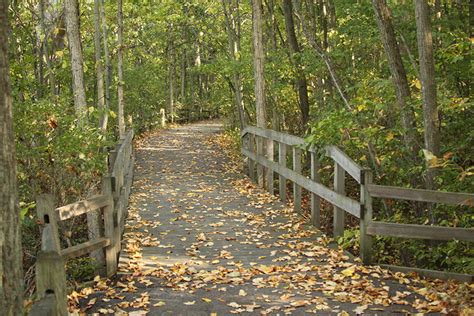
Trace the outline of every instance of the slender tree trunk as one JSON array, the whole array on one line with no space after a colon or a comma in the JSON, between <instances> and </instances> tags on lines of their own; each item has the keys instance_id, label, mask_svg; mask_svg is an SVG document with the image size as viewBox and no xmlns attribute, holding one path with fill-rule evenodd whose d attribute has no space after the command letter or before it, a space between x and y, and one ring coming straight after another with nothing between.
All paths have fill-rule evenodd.
<instances>
[{"instance_id":1,"label":"slender tree trunk","mask_svg":"<svg viewBox=\"0 0 474 316\"><path fill-rule=\"evenodd\" d=\"M111 74L111 67L109 51L108 47L107 24L105 12L105 0L101 0L100 10L100 14L102 23L102 34L104 51L105 67L105 108L101 120L101 126L102 130L106 130L108 123L108 112L110 108L110 96Z\"/></svg>"},{"instance_id":2,"label":"slender tree trunk","mask_svg":"<svg viewBox=\"0 0 474 316\"><path fill-rule=\"evenodd\" d=\"M79 12L79 5L78 0L64 0L66 28L71 58L71 63L73 82L73 86L74 102L79 125L82 126L86 117L86 107L87 109L86 96L84 82L83 57L81 43L80 29Z\"/></svg>"},{"instance_id":3,"label":"slender tree trunk","mask_svg":"<svg viewBox=\"0 0 474 316\"><path fill-rule=\"evenodd\" d=\"M203 76L200 72L202 52L202 45L200 37L198 34L198 38L196 44L197 45L196 52L195 64L197 67L198 71L196 76L198 89L198 98L202 100L203 94Z\"/></svg>"},{"instance_id":4,"label":"slender tree trunk","mask_svg":"<svg viewBox=\"0 0 474 316\"><path fill-rule=\"evenodd\" d=\"M65 45L65 33L66 35L65 26L65 20L63 12L64 12L64 8L60 9L58 8L56 13L54 14L58 16L58 19L56 27L57 31L52 36L51 62L53 71L58 65L58 59L54 52L58 51L63 50ZM53 91L53 95L59 96L61 89L61 82L54 79L54 82L51 83ZM58 11L61 10L61 12Z\"/></svg>"},{"instance_id":5,"label":"slender tree trunk","mask_svg":"<svg viewBox=\"0 0 474 316\"><path fill-rule=\"evenodd\" d=\"M277 52L278 48L277 36L278 28L278 22L276 18L275 11L275 4L273 0L269 0L265 3L268 9L269 21L269 35L271 43L271 47L274 52ZM269 90L269 97L271 100L272 107L271 110L272 117L271 121L271 125L274 130L279 131L280 129L280 114L278 110L278 97L277 93L273 94ZM272 77L272 85L275 86L278 82L278 78Z\"/></svg>"},{"instance_id":6,"label":"slender tree trunk","mask_svg":"<svg viewBox=\"0 0 474 316\"><path fill-rule=\"evenodd\" d=\"M174 120L174 71L174 66L172 49L170 49L169 60L169 70L168 68L169 74L168 76L169 80L169 114L171 119L170 120L173 124Z\"/></svg>"},{"instance_id":7,"label":"slender tree trunk","mask_svg":"<svg viewBox=\"0 0 474 316\"><path fill-rule=\"evenodd\" d=\"M304 130L309 119L309 103L307 87L307 81L305 76L303 70L299 64L299 62L295 59L295 55L299 53L300 49L297 40L293 16L293 11L292 0L283 0L283 8L285 19L285 25L287 37L287 41L291 54L291 61L296 70L296 86L298 91L299 99L299 104L301 112L301 121L303 129Z\"/></svg>"},{"instance_id":8,"label":"slender tree trunk","mask_svg":"<svg viewBox=\"0 0 474 316\"><path fill-rule=\"evenodd\" d=\"M101 43L100 39L101 35L100 24L100 0L94 0L94 41L95 63L97 94L97 107L100 112L104 112L105 105L104 94L104 85L103 70L101 56ZM92 240L100 237L102 232L101 217L101 210L94 210L94 211L87 213L88 233L89 240ZM100 249L90 253L90 257L93 258L98 266L98 272L102 275L104 275L105 261L104 251ZM104 131L100 120L99 127Z\"/></svg>"},{"instance_id":9,"label":"slender tree trunk","mask_svg":"<svg viewBox=\"0 0 474 316\"><path fill-rule=\"evenodd\" d=\"M101 113L105 113L104 77L103 70L103 66L101 56L101 39L100 16L100 0L94 0L94 38L95 60L95 64L97 84L97 102L98 108ZM103 119L101 119L99 123L99 128L105 130L103 123Z\"/></svg>"},{"instance_id":10,"label":"slender tree trunk","mask_svg":"<svg viewBox=\"0 0 474 316\"><path fill-rule=\"evenodd\" d=\"M117 0L117 12L118 34L118 84L117 88L118 100L118 121L119 133L120 137L123 137L125 133L124 104L124 89L123 66L123 56L124 52L123 35L123 21L122 0Z\"/></svg>"},{"instance_id":11,"label":"slender tree trunk","mask_svg":"<svg viewBox=\"0 0 474 316\"><path fill-rule=\"evenodd\" d=\"M263 32L262 21L262 0L252 0L253 24L253 56L255 88L256 110L256 119L257 127L266 128L266 119L265 96L264 62ZM264 175L263 168L260 164L257 169L258 181L259 186L263 187L264 183ZM263 140L261 137L257 137L257 155L263 155Z\"/></svg>"},{"instance_id":12,"label":"slender tree trunk","mask_svg":"<svg viewBox=\"0 0 474 316\"><path fill-rule=\"evenodd\" d=\"M417 143L417 139L415 127L415 119L414 112L410 105L410 91L406 73L401 56L395 33L391 19L391 14L387 5L386 0L372 0L372 4L374 9L378 27L380 32L383 43L396 92L397 101L401 117L403 131L403 135L406 148L412 152L412 158L416 159L419 149L420 149Z\"/></svg>"},{"instance_id":13,"label":"slender tree trunk","mask_svg":"<svg viewBox=\"0 0 474 316\"><path fill-rule=\"evenodd\" d=\"M348 110L352 110L352 107L350 105L349 100L345 92L340 79L338 75L331 59L322 48L315 38L314 32L311 31L306 21L305 22L304 14L300 14L300 12L297 12L298 17L300 18L304 34L313 49L318 56L322 59L328 70L330 77L340 96L343 101L345 106Z\"/></svg>"},{"instance_id":14,"label":"slender tree trunk","mask_svg":"<svg viewBox=\"0 0 474 316\"><path fill-rule=\"evenodd\" d=\"M469 4L469 30L468 34L470 34L470 37L473 38L474 36L474 0L470 0L468 6Z\"/></svg>"},{"instance_id":15,"label":"slender tree trunk","mask_svg":"<svg viewBox=\"0 0 474 316\"><path fill-rule=\"evenodd\" d=\"M8 49L9 28L8 17L8 0L0 0L0 189L0 306L4 315L23 315L23 296L22 255L19 212L17 208L17 194L15 148L13 130L12 107L12 99L9 74Z\"/></svg>"},{"instance_id":16,"label":"slender tree trunk","mask_svg":"<svg viewBox=\"0 0 474 316\"><path fill-rule=\"evenodd\" d=\"M240 52L240 27L239 4L239 0L237 0L234 8L232 5L232 1L222 0L222 3L228 36L229 53L231 57L234 61L238 61ZM235 70L232 76L233 80L233 83L236 109L239 117L239 121L241 130L243 130L244 126L246 125L245 112L242 94L242 84L240 74L240 72ZM229 2L229 7L227 8L226 2Z\"/></svg>"},{"instance_id":17,"label":"slender tree trunk","mask_svg":"<svg viewBox=\"0 0 474 316\"><path fill-rule=\"evenodd\" d=\"M181 65L180 78L181 83L180 92L180 97L181 103L183 103L184 105L186 98L186 78L187 74L186 69L186 55L184 50L181 55L181 60L180 67Z\"/></svg>"},{"instance_id":18,"label":"slender tree trunk","mask_svg":"<svg viewBox=\"0 0 474 316\"><path fill-rule=\"evenodd\" d=\"M44 68L42 65L43 73L43 78L44 82L40 89L45 89L45 83L48 82L51 94L54 95L55 79L52 69L51 61L50 57L48 41L49 37L49 32L50 28L46 26L45 16L46 6L48 5L48 1L44 0L40 0L39 7L40 5L40 30L41 54L41 59L40 63L42 64L44 63L46 67L46 71L44 74Z\"/></svg>"},{"instance_id":19,"label":"slender tree trunk","mask_svg":"<svg viewBox=\"0 0 474 316\"><path fill-rule=\"evenodd\" d=\"M319 0L320 15L320 19L322 35L321 45L322 49L326 54L330 51L329 32L336 27L336 23L335 8L334 4L328 0ZM332 96L334 92L334 87L332 79L330 73L323 78L324 88L324 97L327 98L327 96Z\"/></svg>"},{"instance_id":20,"label":"slender tree trunk","mask_svg":"<svg viewBox=\"0 0 474 316\"><path fill-rule=\"evenodd\" d=\"M41 28L39 25L36 29L36 45L34 50L36 57L35 77L36 81L36 99L38 100L43 97L44 83L44 66L43 59L44 59L42 46L41 33Z\"/></svg>"},{"instance_id":21,"label":"slender tree trunk","mask_svg":"<svg viewBox=\"0 0 474 316\"><path fill-rule=\"evenodd\" d=\"M423 108L424 134L425 148L433 154L439 157L440 153L439 124L436 90L435 71L433 51L433 45L430 15L430 10L426 0L414 0L416 17L417 33L417 39L419 55L421 86L422 84ZM436 170L428 166L427 179L427 185L429 189L434 189L435 185L434 178L436 174Z\"/></svg>"}]
</instances>

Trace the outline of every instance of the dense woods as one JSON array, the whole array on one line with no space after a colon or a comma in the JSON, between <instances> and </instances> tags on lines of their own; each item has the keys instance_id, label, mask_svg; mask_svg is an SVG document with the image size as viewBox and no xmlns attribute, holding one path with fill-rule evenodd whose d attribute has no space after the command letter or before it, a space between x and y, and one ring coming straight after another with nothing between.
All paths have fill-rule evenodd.
<instances>
[{"instance_id":1,"label":"dense woods","mask_svg":"<svg viewBox=\"0 0 474 316\"><path fill-rule=\"evenodd\" d=\"M0 0L0 182L2 187L0 199L0 274L13 271L0 287L0 305L10 300L8 314L17 314L18 302L10 299L23 290L29 295L33 292L32 272L40 237L34 216L35 198L40 193L53 193L59 206L94 194L100 186L100 177L105 170L105 151L131 127L139 134L161 126L160 110L165 109L167 122L181 122L220 117L226 122L227 132L239 141L238 131L248 124L305 137L309 146L337 145L355 160L374 170L374 180L381 184L459 192L474 192L474 106L472 98L472 71L474 16L474 1L422 0L382 0L360 1L328 0L266 0L122 1L36 0L32 1ZM438 243L379 237L374 244L377 261L474 274L474 250L468 243L453 241ZM473 207L436 206L422 203L382 200L376 207L376 218L401 223L424 223L461 227L473 227ZM349 217L345 223L352 227L337 241L346 248L358 253L355 223ZM83 278L88 263L80 260L70 278ZM20 225L23 232L23 272L18 254ZM68 238L82 238L73 228L78 223L69 223L65 230L71 232ZM260 140L256 151L274 150ZM327 179L334 170L322 169L320 176ZM322 223L328 229L332 220L323 214ZM17 281L24 272L26 281L24 290ZM264 170L259 168L259 183L263 183Z\"/></svg>"}]
</instances>

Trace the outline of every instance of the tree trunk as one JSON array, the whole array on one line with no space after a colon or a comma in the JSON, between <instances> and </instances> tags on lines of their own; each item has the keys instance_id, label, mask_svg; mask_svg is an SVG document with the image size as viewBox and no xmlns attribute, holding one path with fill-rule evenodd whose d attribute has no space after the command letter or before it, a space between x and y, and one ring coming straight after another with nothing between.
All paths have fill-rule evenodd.
<instances>
[{"instance_id":1,"label":"tree trunk","mask_svg":"<svg viewBox=\"0 0 474 316\"><path fill-rule=\"evenodd\" d=\"M327 0L318 0L319 20L321 27L322 36L321 43L321 47L323 52L327 53L329 49L329 23L333 27L334 25L329 21L331 17L329 12ZM323 101L326 102L327 96L332 94L334 90L330 75L330 74L325 75L321 78L323 90L322 92L323 96Z\"/></svg>"},{"instance_id":2,"label":"tree trunk","mask_svg":"<svg viewBox=\"0 0 474 316\"><path fill-rule=\"evenodd\" d=\"M64 12L64 8L58 7L54 14L59 17L56 25L57 32L52 33L51 61L53 72L57 68L58 64L58 58L55 54L55 52L63 50L65 45L65 37L66 33L65 28L65 20L63 12ZM61 81L53 79L55 80L52 83L53 95L59 96L61 91Z\"/></svg>"},{"instance_id":3,"label":"tree trunk","mask_svg":"<svg viewBox=\"0 0 474 316\"><path fill-rule=\"evenodd\" d=\"M264 53L263 40L262 17L262 0L252 0L253 24L253 54L254 78L255 82L254 84L256 104L256 121L257 127L266 128L265 90L264 67ZM258 183L261 188L264 184L264 175L262 166L258 165L257 171L258 177ZM263 140L261 137L257 137L257 155L263 155Z\"/></svg>"},{"instance_id":4,"label":"tree trunk","mask_svg":"<svg viewBox=\"0 0 474 316\"><path fill-rule=\"evenodd\" d=\"M105 108L101 120L101 127L103 130L107 130L108 118L108 112L110 108L110 96L111 74L111 68L109 51L108 47L107 24L105 12L105 0L101 0L100 10L100 14L102 22L102 31L104 51L105 67Z\"/></svg>"},{"instance_id":5,"label":"tree trunk","mask_svg":"<svg viewBox=\"0 0 474 316\"><path fill-rule=\"evenodd\" d=\"M40 21L39 25L40 49L40 58L39 63L41 64L42 74L42 78L43 82L41 83L39 88L43 90L46 88L46 82L48 82L52 95L54 95L54 89L55 85L54 74L51 68L51 61L50 57L48 41L50 28L46 27L45 15L46 7L48 4L46 0L40 0L39 7L39 11ZM44 91L41 91L41 95L44 95ZM44 66L46 66L46 71L44 70Z\"/></svg>"},{"instance_id":6,"label":"tree trunk","mask_svg":"<svg viewBox=\"0 0 474 316\"><path fill-rule=\"evenodd\" d=\"M287 42L290 50L291 56L291 61L296 71L296 86L298 91L301 114L301 119L303 130L304 130L309 119L309 103L307 87L307 81L302 68L301 67L295 57L300 51L296 36L294 23L293 14L292 0L283 0L283 8L285 19L285 25L287 37Z\"/></svg>"},{"instance_id":7,"label":"tree trunk","mask_svg":"<svg viewBox=\"0 0 474 316\"><path fill-rule=\"evenodd\" d=\"M240 52L240 24L239 5L239 1L237 0L234 7L230 3L228 9L226 5L227 0L222 0L222 3L228 36L229 53L231 57L234 61L238 61ZM241 130L243 130L244 126L246 125L245 112L242 94L242 88L241 76L239 71L234 70L232 74L235 99L235 103L237 111L239 117L239 121Z\"/></svg>"},{"instance_id":8,"label":"tree trunk","mask_svg":"<svg viewBox=\"0 0 474 316\"><path fill-rule=\"evenodd\" d=\"M181 55L181 60L180 67L181 65L180 78L181 83L180 92L180 99L182 104L184 104L186 100L186 78L187 74L186 67L186 53L184 50Z\"/></svg>"},{"instance_id":9,"label":"tree trunk","mask_svg":"<svg viewBox=\"0 0 474 316\"><path fill-rule=\"evenodd\" d=\"M468 34L470 34L470 37L473 38L474 36L474 0L470 0L469 3L469 30Z\"/></svg>"},{"instance_id":10,"label":"tree trunk","mask_svg":"<svg viewBox=\"0 0 474 316\"><path fill-rule=\"evenodd\" d=\"M118 84L117 88L118 100L118 121L119 133L120 137L123 137L125 133L124 104L124 96L123 61L123 53L124 49L123 40L123 21L122 0L117 0L117 12L118 34Z\"/></svg>"},{"instance_id":11,"label":"tree trunk","mask_svg":"<svg viewBox=\"0 0 474 316\"><path fill-rule=\"evenodd\" d=\"M100 0L94 0L94 38L95 60L95 65L97 85L97 101L98 109L100 113L104 113L105 111L104 81L103 68L101 56L101 39L100 16ZM103 119L101 119L99 123L99 128L105 131L105 127L103 125Z\"/></svg>"},{"instance_id":12,"label":"tree trunk","mask_svg":"<svg viewBox=\"0 0 474 316\"><path fill-rule=\"evenodd\" d=\"M439 124L436 90L435 71L433 52L433 44L431 27L430 12L428 4L425 0L414 0L415 6L417 33L417 40L419 53L420 75L422 89L423 103L424 136L425 148L433 154L439 157L440 153ZM436 174L436 170L428 166L427 179L427 185L428 189L434 189L435 185L434 178Z\"/></svg>"},{"instance_id":13,"label":"tree trunk","mask_svg":"<svg viewBox=\"0 0 474 316\"><path fill-rule=\"evenodd\" d=\"M86 107L87 109L86 96L84 82L83 57L81 43L80 29L79 12L79 5L78 0L64 0L66 28L71 58L71 63L73 82L73 86L74 102L79 125L82 126L86 117Z\"/></svg>"},{"instance_id":14,"label":"tree trunk","mask_svg":"<svg viewBox=\"0 0 474 316\"><path fill-rule=\"evenodd\" d=\"M416 159L418 153L420 149L416 141L417 139L415 127L415 119L414 112L410 105L410 91L406 73L401 56L395 33L391 19L391 14L387 5L386 0L372 0L372 3L381 37L386 54L393 81L395 87L398 106L401 114L401 119L404 141L406 148L412 152L412 158Z\"/></svg>"},{"instance_id":15,"label":"tree trunk","mask_svg":"<svg viewBox=\"0 0 474 316\"><path fill-rule=\"evenodd\" d=\"M168 68L169 73L168 77L169 81L169 112L170 120L173 124L174 122L174 72L174 66L172 49L170 49L169 58L169 70Z\"/></svg>"},{"instance_id":16,"label":"tree trunk","mask_svg":"<svg viewBox=\"0 0 474 316\"><path fill-rule=\"evenodd\" d=\"M274 52L278 52L278 43L277 39L278 27L278 21L275 14L275 4L273 0L266 1L266 5L268 9L269 23L269 36L271 43L271 47ZM278 106L279 102L277 93L273 94L270 89L268 96L270 98L272 106L271 109L272 118L271 119L271 125L273 130L280 131L280 114L278 110ZM272 76L272 86L276 86L278 83L278 78Z\"/></svg>"},{"instance_id":17,"label":"tree trunk","mask_svg":"<svg viewBox=\"0 0 474 316\"><path fill-rule=\"evenodd\" d=\"M13 130L12 107L12 98L10 85L8 55L8 32L9 28L8 17L8 0L0 0L0 189L0 303L3 315L23 315L23 297L22 256L19 211L17 207L17 195L15 149Z\"/></svg>"},{"instance_id":18,"label":"tree trunk","mask_svg":"<svg viewBox=\"0 0 474 316\"><path fill-rule=\"evenodd\" d=\"M349 110L353 110L349 103L349 100L345 92L340 79L338 75L331 59L322 48L316 39L314 33L309 29L309 25L305 22L304 14L297 12L298 17L300 18L304 34L313 49L318 56L322 59L326 66L330 75L330 77L340 96L343 101L345 106Z\"/></svg>"}]
</instances>

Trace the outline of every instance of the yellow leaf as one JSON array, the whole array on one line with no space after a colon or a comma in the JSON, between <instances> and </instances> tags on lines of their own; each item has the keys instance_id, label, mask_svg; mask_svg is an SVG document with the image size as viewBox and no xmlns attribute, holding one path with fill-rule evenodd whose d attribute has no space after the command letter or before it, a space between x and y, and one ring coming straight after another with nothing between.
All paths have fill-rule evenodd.
<instances>
[{"instance_id":1,"label":"yellow leaf","mask_svg":"<svg viewBox=\"0 0 474 316\"><path fill-rule=\"evenodd\" d=\"M160 301L160 302L153 304L153 306L158 307L164 306L166 303L164 301Z\"/></svg>"},{"instance_id":2,"label":"yellow leaf","mask_svg":"<svg viewBox=\"0 0 474 316\"><path fill-rule=\"evenodd\" d=\"M421 84L420 80L416 79L415 81L414 79L414 84L417 89L421 89Z\"/></svg>"},{"instance_id":3,"label":"yellow leaf","mask_svg":"<svg viewBox=\"0 0 474 316\"><path fill-rule=\"evenodd\" d=\"M341 272L344 276L348 277L353 275L355 272L355 266L352 266L346 269Z\"/></svg>"},{"instance_id":4,"label":"yellow leaf","mask_svg":"<svg viewBox=\"0 0 474 316\"><path fill-rule=\"evenodd\" d=\"M207 303L213 302L212 301L212 300L208 298L202 298L202 302L203 301Z\"/></svg>"},{"instance_id":5,"label":"yellow leaf","mask_svg":"<svg viewBox=\"0 0 474 316\"><path fill-rule=\"evenodd\" d=\"M289 304L294 307L299 307L307 305L311 304L310 303L310 302L306 300L296 300L298 301L294 301Z\"/></svg>"}]
</instances>

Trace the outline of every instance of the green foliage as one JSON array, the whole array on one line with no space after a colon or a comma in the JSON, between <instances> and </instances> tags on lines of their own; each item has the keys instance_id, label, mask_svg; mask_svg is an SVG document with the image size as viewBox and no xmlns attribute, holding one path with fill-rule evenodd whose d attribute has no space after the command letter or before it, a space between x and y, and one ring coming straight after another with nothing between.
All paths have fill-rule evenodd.
<instances>
[{"instance_id":1,"label":"green foliage","mask_svg":"<svg viewBox=\"0 0 474 316\"><path fill-rule=\"evenodd\" d=\"M91 280L95 277L97 269L97 264L94 259L88 257L84 257L68 261L66 269L67 269L67 275L68 279L71 279L77 282L82 282L86 281Z\"/></svg>"},{"instance_id":2,"label":"green foliage","mask_svg":"<svg viewBox=\"0 0 474 316\"><path fill-rule=\"evenodd\" d=\"M97 128L88 126L78 127L74 112L69 104L62 100L54 102L44 100L34 103L18 103L15 108L15 126L17 138L18 176L19 180L20 200L28 204L37 193L51 193L57 196L59 202L65 203L85 196L89 188L96 183L105 167L105 153L104 148L107 144L104 137Z\"/></svg>"}]
</instances>

